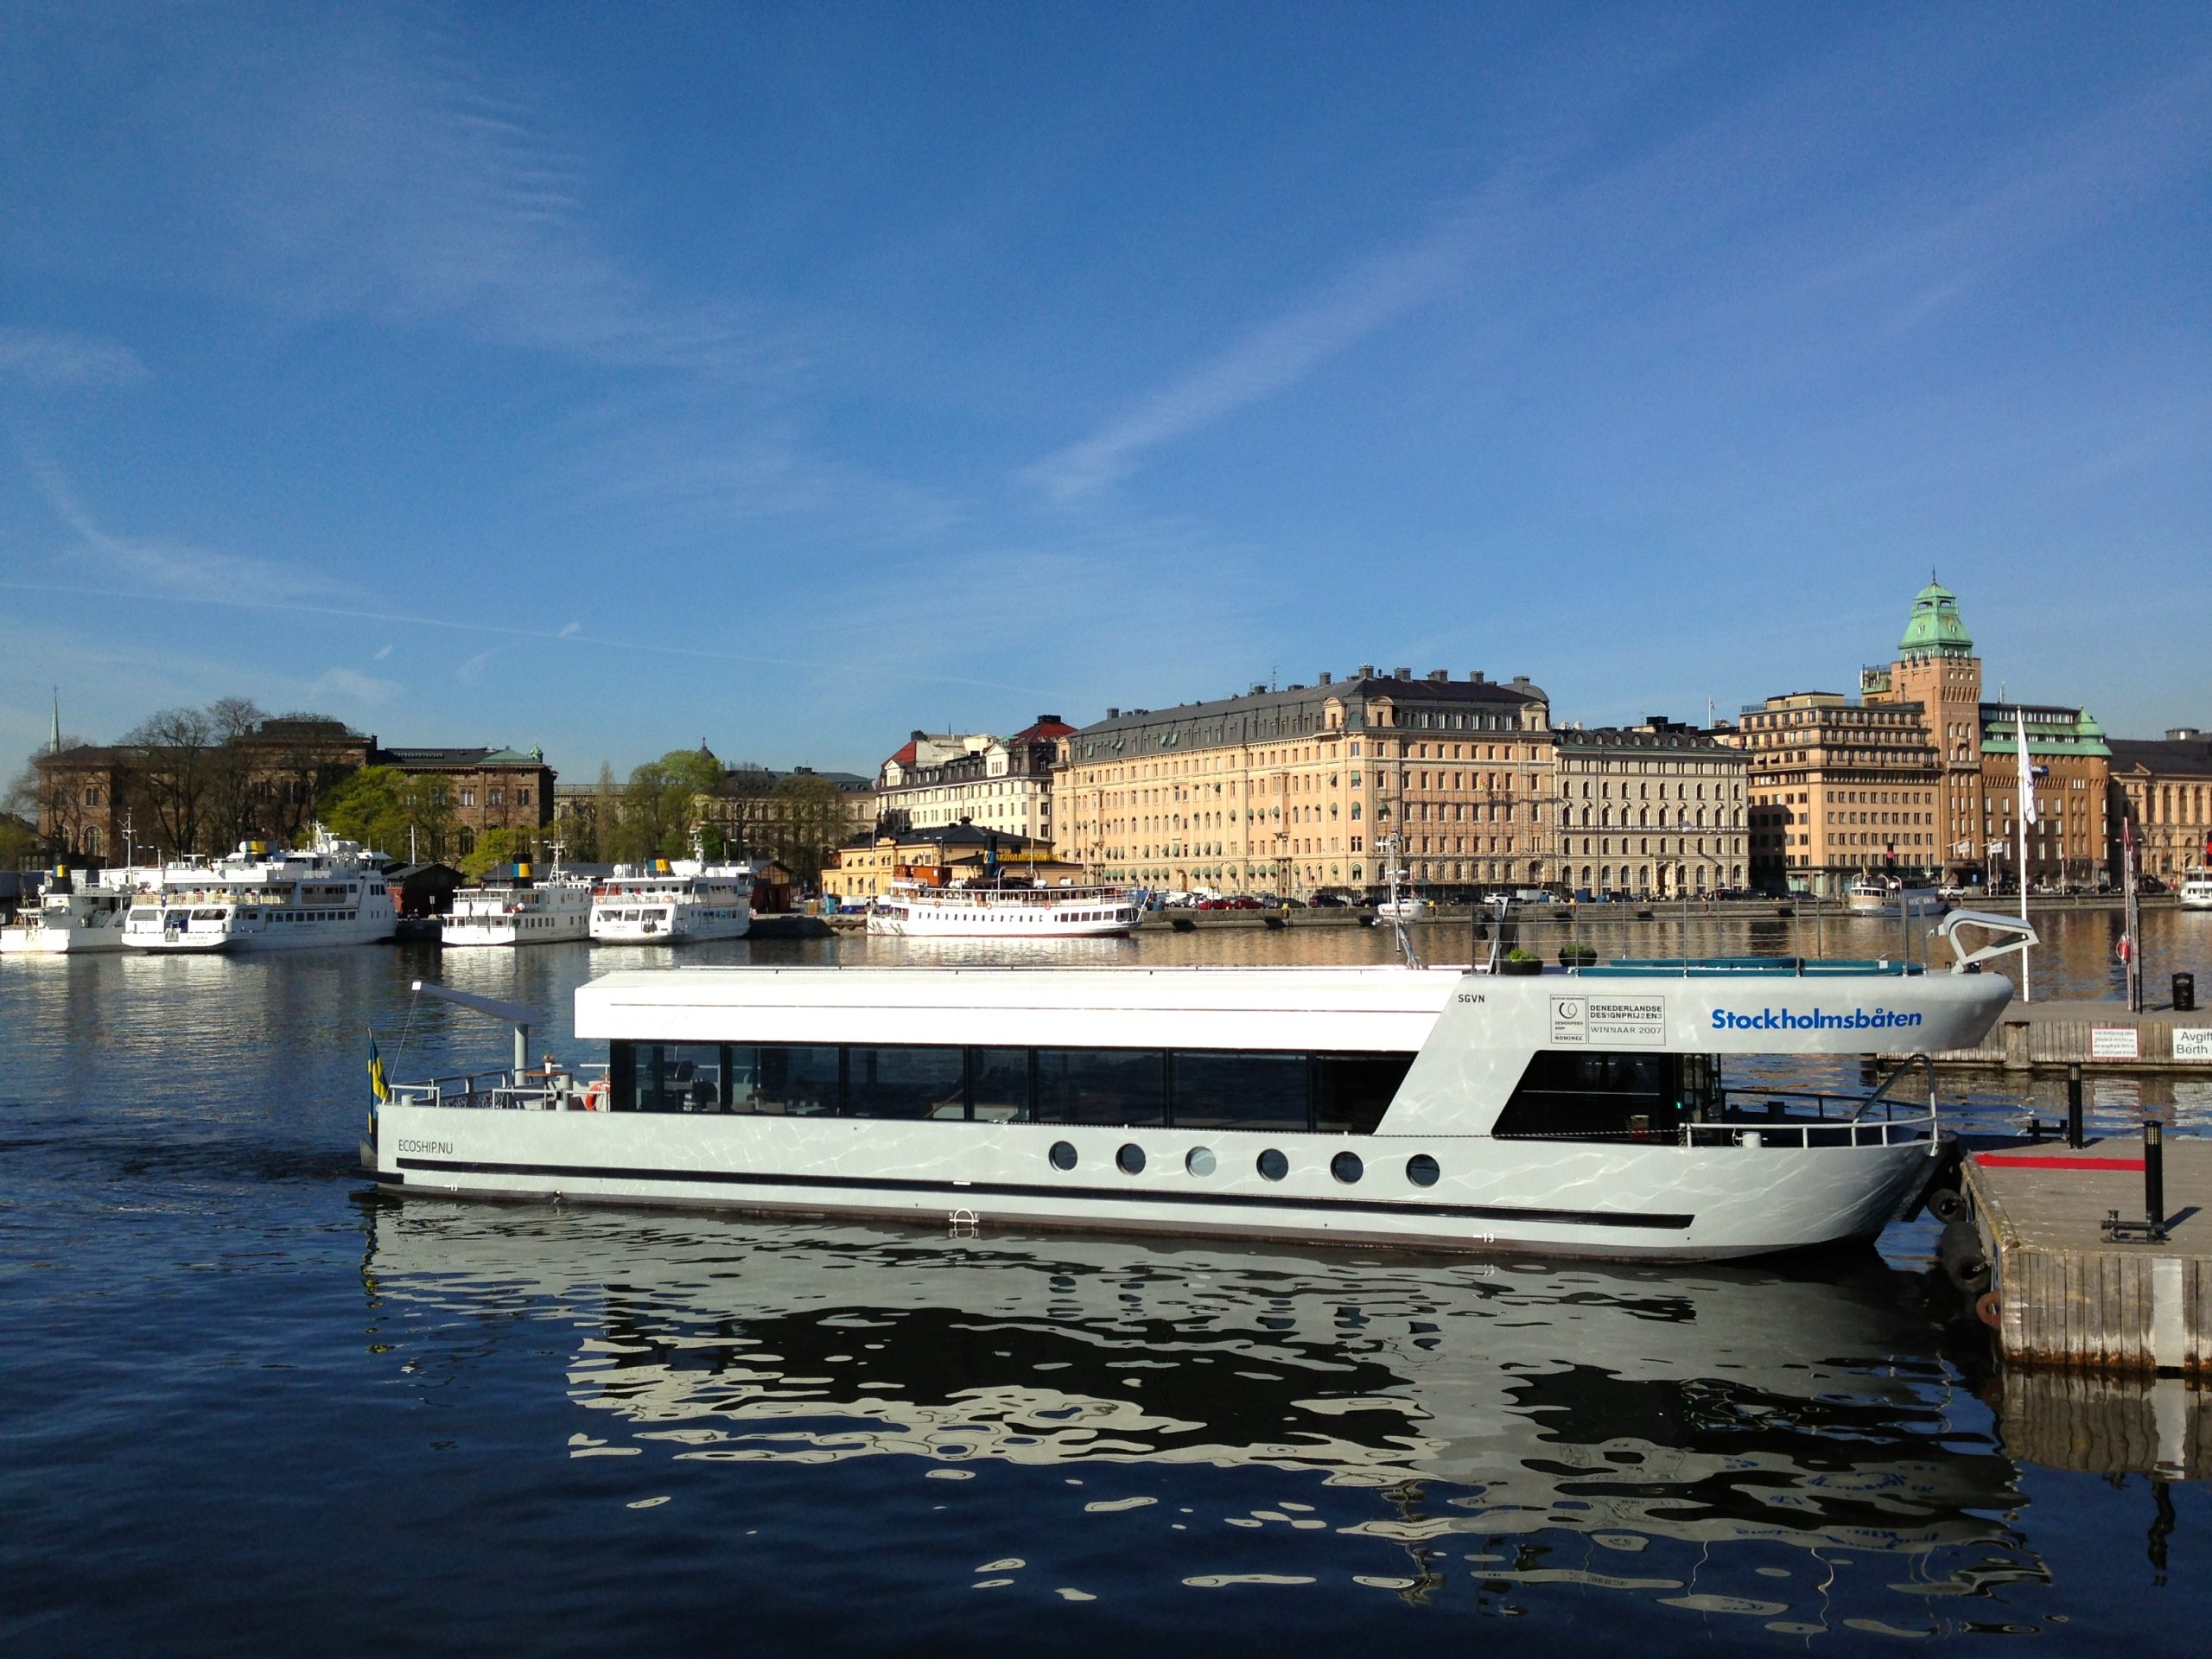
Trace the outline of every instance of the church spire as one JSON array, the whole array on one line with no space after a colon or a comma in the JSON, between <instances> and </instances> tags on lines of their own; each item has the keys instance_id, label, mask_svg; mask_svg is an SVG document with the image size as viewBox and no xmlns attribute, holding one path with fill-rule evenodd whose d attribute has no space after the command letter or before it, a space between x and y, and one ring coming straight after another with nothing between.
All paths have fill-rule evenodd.
<instances>
[{"instance_id":1,"label":"church spire","mask_svg":"<svg viewBox=\"0 0 2212 1659\"><path fill-rule=\"evenodd\" d=\"M59 754L61 747L61 728L59 716L58 688L57 684L54 689L49 754Z\"/></svg>"}]
</instances>

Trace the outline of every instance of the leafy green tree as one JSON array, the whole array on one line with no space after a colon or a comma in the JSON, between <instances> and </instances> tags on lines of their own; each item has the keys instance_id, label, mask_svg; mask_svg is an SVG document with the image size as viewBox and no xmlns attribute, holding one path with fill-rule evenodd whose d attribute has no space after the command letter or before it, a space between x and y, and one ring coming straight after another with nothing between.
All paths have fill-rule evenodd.
<instances>
[{"instance_id":1,"label":"leafy green tree","mask_svg":"<svg viewBox=\"0 0 2212 1659\"><path fill-rule=\"evenodd\" d=\"M495 870L517 861L533 858L537 832L531 827L516 826L488 829L480 834L472 850L461 859L458 867L472 881L480 881Z\"/></svg>"},{"instance_id":2,"label":"leafy green tree","mask_svg":"<svg viewBox=\"0 0 2212 1659\"><path fill-rule=\"evenodd\" d=\"M410 855L410 830L414 831L413 851L423 859L442 859L454 838L452 816L442 780L415 777L391 767L368 766L321 792L317 807L318 816L334 834L403 860Z\"/></svg>"},{"instance_id":3,"label":"leafy green tree","mask_svg":"<svg viewBox=\"0 0 2212 1659\"><path fill-rule=\"evenodd\" d=\"M702 822L702 804L718 793L721 780L721 765L701 750L677 750L636 767L621 795L618 823L611 840L613 858L633 861L686 855L690 852L693 830ZM601 847L607 849L611 839L602 828Z\"/></svg>"}]
</instances>

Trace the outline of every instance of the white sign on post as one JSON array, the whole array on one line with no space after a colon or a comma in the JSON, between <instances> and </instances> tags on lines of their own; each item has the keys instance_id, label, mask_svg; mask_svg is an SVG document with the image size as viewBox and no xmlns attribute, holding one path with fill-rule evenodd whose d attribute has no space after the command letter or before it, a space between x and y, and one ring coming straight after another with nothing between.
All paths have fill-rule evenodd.
<instances>
[{"instance_id":1,"label":"white sign on post","mask_svg":"<svg viewBox=\"0 0 2212 1659\"><path fill-rule=\"evenodd\" d=\"M2091 1058L2095 1059L2116 1059L2133 1060L2139 1058L2139 1033L2136 1027L2094 1027L2091 1032Z\"/></svg>"}]
</instances>

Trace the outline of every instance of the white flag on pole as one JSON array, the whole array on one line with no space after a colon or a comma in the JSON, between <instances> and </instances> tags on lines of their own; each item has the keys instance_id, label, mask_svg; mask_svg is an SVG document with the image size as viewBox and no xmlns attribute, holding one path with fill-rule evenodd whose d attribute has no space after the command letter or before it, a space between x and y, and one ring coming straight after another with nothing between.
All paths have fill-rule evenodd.
<instances>
[{"instance_id":1,"label":"white flag on pole","mask_svg":"<svg viewBox=\"0 0 2212 1659\"><path fill-rule=\"evenodd\" d=\"M2031 825L2037 821L2034 793L2034 783L2027 736L2025 732L2024 710L2016 710L2016 727L2018 741L2018 767L2021 822Z\"/></svg>"}]
</instances>

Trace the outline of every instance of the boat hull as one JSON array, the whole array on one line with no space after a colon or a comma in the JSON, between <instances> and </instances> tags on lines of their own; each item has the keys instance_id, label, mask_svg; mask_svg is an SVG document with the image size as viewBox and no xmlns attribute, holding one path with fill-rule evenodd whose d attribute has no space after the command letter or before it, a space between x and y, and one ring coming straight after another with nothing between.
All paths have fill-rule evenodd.
<instances>
[{"instance_id":1,"label":"boat hull","mask_svg":"<svg viewBox=\"0 0 2212 1659\"><path fill-rule=\"evenodd\" d=\"M681 918L668 924L593 920L588 934L594 943L631 944L672 945L741 938L749 931L751 917L747 916Z\"/></svg>"},{"instance_id":2,"label":"boat hull","mask_svg":"<svg viewBox=\"0 0 2212 1659\"><path fill-rule=\"evenodd\" d=\"M31 927L14 926L0 929L0 955L49 956L110 952L123 949L121 926L59 929L42 925Z\"/></svg>"},{"instance_id":3,"label":"boat hull","mask_svg":"<svg viewBox=\"0 0 2212 1659\"><path fill-rule=\"evenodd\" d=\"M580 911L572 915L554 915L543 918L552 925L540 928L523 925L521 922L537 918L492 921L448 918L442 927L440 943L446 949L502 948L578 942L588 938L588 912Z\"/></svg>"},{"instance_id":4,"label":"boat hull","mask_svg":"<svg viewBox=\"0 0 2212 1659\"><path fill-rule=\"evenodd\" d=\"M756 1212L847 1215L940 1227L949 1220L1016 1230L1052 1228L1254 1238L1318 1244L1414 1246L1456 1254L1715 1261L1870 1238L1912 1204L1936 1167L1941 1145L1929 1138L1866 1146L1591 1146L1432 1136L1282 1135L1081 1126L807 1120L741 1115L509 1111L393 1105L382 1110L373 1169L385 1186L438 1195L664 1205ZM1360 1156L1363 1179L1348 1186L1331 1161L1347 1150ZM1289 1172L1272 1181L1257 1169L1263 1150L1286 1154ZM1433 1185L1415 1185L1407 1163L1432 1157L1441 1172ZM1052 1160L1056 1142L1074 1148L1074 1168L1062 1171ZM1129 1146L1144 1154L1138 1174L1122 1173ZM1200 1148L1212 1156L1200 1175L1189 1154Z\"/></svg>"}]
</instances>

